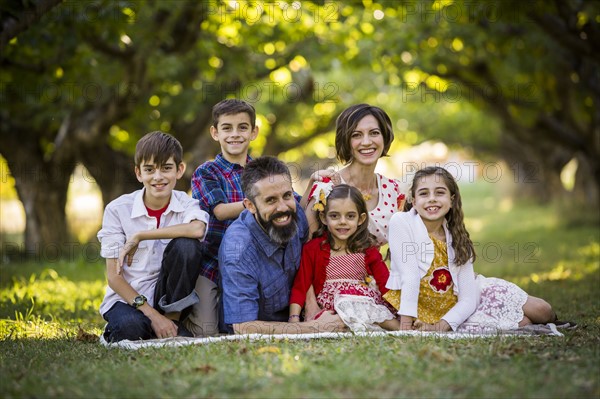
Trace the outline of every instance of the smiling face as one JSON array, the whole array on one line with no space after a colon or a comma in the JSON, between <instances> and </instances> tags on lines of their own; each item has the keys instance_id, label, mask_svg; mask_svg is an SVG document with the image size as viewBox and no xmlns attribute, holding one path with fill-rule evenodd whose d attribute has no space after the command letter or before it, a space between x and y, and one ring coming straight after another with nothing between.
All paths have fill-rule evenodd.
<instances>
[{"instance_id":1,"label":"smiling face","mask_svg":"<svg viewBox=\"0 0 600 399\"><path fill-rule=\"evenodd\" d=\"M355 129L351 132L350 139L350 144L353 162L370 165L376 163L382 155L384 148L384 139L380 127L376 118L372 115L367 115L359 121Z\"/></svg>"},{"instance_id":2,"label":"smiling face","mask_svg":"<svg viewBox=\"0 0 600 399\"><path fill-rule=\"evenodd\" d=\"M182 162L177 165L173 157L170 157L163 165L155 165L153 158L149 160L142 160L139 166L135 167L136 176L139 182L143 183L145 188L144 199L145 205L152 209L160 209L167 205L170 200L172 191L174 189L177 179L181 178L185 170L185 166Z\"/></svg>"},{"instance_id":3,"label":"smiling face","mask_svg":"<svg viewBox=\"0 0 600 399\"><path fill-rule=\"evenodd\" d=\"M414 192L413 205L415 209L424 221L435 222L442 221L452 207L453 196L445 182L443 177L437 174L431 174L418 179Z\"/></svg>"},{"instance_id":4,"label":"smiling face","mask_svg":"<svg viewBox=\"0 0 600 399\"><path fill-rule=\"evenodd\" d=\"M287 243L297 232L297 224L296 203L291 182L288 176L284 175L272 175L256 182L253 186L253 191L256 193L252 201L247 198L244 201L245 206L250 212L254 214L257 220L273 241L279 244Z\"/></svg>"},{"instance_id":5,"label":"smiling face","mask_svg":"<svg viewBox=\"0 0 600 399\"><path fill-rule=\"evenodd\" d=\"M211 126L210 131L214 140L219 142L224 158L233 163L245 165L248 148L251 141L255 139L258 133L258 128L256 125L253 129L250 117L246 112L221 115L218 120L217 126Z\"/></svg>"},{"instance_id":6,"label":"smiling face","mask_svg":"<svg viewBox=\"0 0 600 399\"><path fill-rule=\"evenodd\" d=\"M319 215L322 223L327 226L329 232L334 241L334 247L341 249L347 248L347 240L357 231L358 227L364 223L367 217L366 213L359 213L358 208L350 197L342 198L330 199L327 204L326 212L321 212Z\"/></svg>"}]
</instances>

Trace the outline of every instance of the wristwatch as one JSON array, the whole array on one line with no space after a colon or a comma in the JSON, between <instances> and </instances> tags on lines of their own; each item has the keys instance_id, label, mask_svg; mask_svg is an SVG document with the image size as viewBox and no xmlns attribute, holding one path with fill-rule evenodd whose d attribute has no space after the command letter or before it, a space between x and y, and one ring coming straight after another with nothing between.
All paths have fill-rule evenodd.
<instances>
[{"instance_id":1,"label":"wristwatch","mask_svg":"<svg viewBox=\"0 0 600 399\"><path fill-rule=\"evenodd\" d=\"M130 305L137 309L138 308L147 302L147 298L143 295L139 295L134 298L132 304Z\"/></svg>"}]
</instances>

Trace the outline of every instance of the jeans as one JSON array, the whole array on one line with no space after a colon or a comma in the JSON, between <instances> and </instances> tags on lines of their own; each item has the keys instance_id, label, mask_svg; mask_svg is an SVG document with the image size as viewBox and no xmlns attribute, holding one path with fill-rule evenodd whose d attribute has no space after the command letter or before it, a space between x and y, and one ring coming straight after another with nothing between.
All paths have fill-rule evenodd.
<instances>
[{"instance_id":1,"label":"jeans","mask_svg":"<svg viewBox=\"0 0 600 399\"><path fill-rule=\"evenodd\" d=\"M116 302L103 316L107 323L104 333L104 337L107 342L114 342L124 340L139 340L157 338L152 328L150 319L140 311L123 302Z\"/></svg>"},{"instance_id":2,"label":"jeans","mask_svg":"<svg viewBox=\"0 0 600 399\"><path fill-rule=\"evenodd\" d=\"M199 303L199 298L194 290L200 271L199 265L202 261L203 247L199 240L187 238L177 238L170 241L164 251L162 263L155 290L155 304L150 304L161 313L180 312L180 321L184 320L190 313L193 305ZM108 322L103 336L107 342L114 342L122 340L135 340L156 338L150 319L139 310L123 302L118 302L102 316Z\"/></svg>"}]
</instances>

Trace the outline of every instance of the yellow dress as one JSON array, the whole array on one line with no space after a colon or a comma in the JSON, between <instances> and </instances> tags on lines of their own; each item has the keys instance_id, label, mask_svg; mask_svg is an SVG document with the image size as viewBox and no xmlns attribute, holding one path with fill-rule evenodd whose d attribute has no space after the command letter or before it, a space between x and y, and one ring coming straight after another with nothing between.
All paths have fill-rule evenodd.
<instances>
[{"instance_id":1,"label":"yellow dress","mask_svg":"<svg viewBox=\"0 0 600 399\"><path fill-rule=\"evenodd\" d=\"M433 324L439 321L457 302L457 297L454 293L454 286L451 275L448 268L448 259L446 243L430 235L434 246L434 258L430 267L426 274L420 281L420 285L417 314L419 319L428 324ZM383 297L398 310L400 307L400 290L389 290Z\"/></svg>"}]
</instances>

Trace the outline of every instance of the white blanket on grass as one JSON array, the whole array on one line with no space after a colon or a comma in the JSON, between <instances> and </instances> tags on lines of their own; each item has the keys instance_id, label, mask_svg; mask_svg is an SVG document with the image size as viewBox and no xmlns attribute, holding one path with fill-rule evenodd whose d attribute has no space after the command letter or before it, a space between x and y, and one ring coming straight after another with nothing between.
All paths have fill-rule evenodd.
<instances>
[{"instance_id":1,"label":"white blanket on grass","mask_svg":"<svg viewBox=\"0 0 600 399\"><path fill-rule=\"evenodd\" d=\"M109 343L101 336L100 343L109 348L118 348L134 350L150 347L175 347L191 345L199 345L225 341L254 340L276 341L285 340L332 339L355 337L409 336L454 339L477 339L501 336L535 336L539 335L564 336L556 328L554 324L550 323L545 325L531 325L514 330L494 331L475 333L464 333L450 332L446 333L432 332L406 331L364 332L328 332L301 334L239 334L200 338L175 337L173 338L132 341L126 340Z\"/></svg>"}]
</instances>

